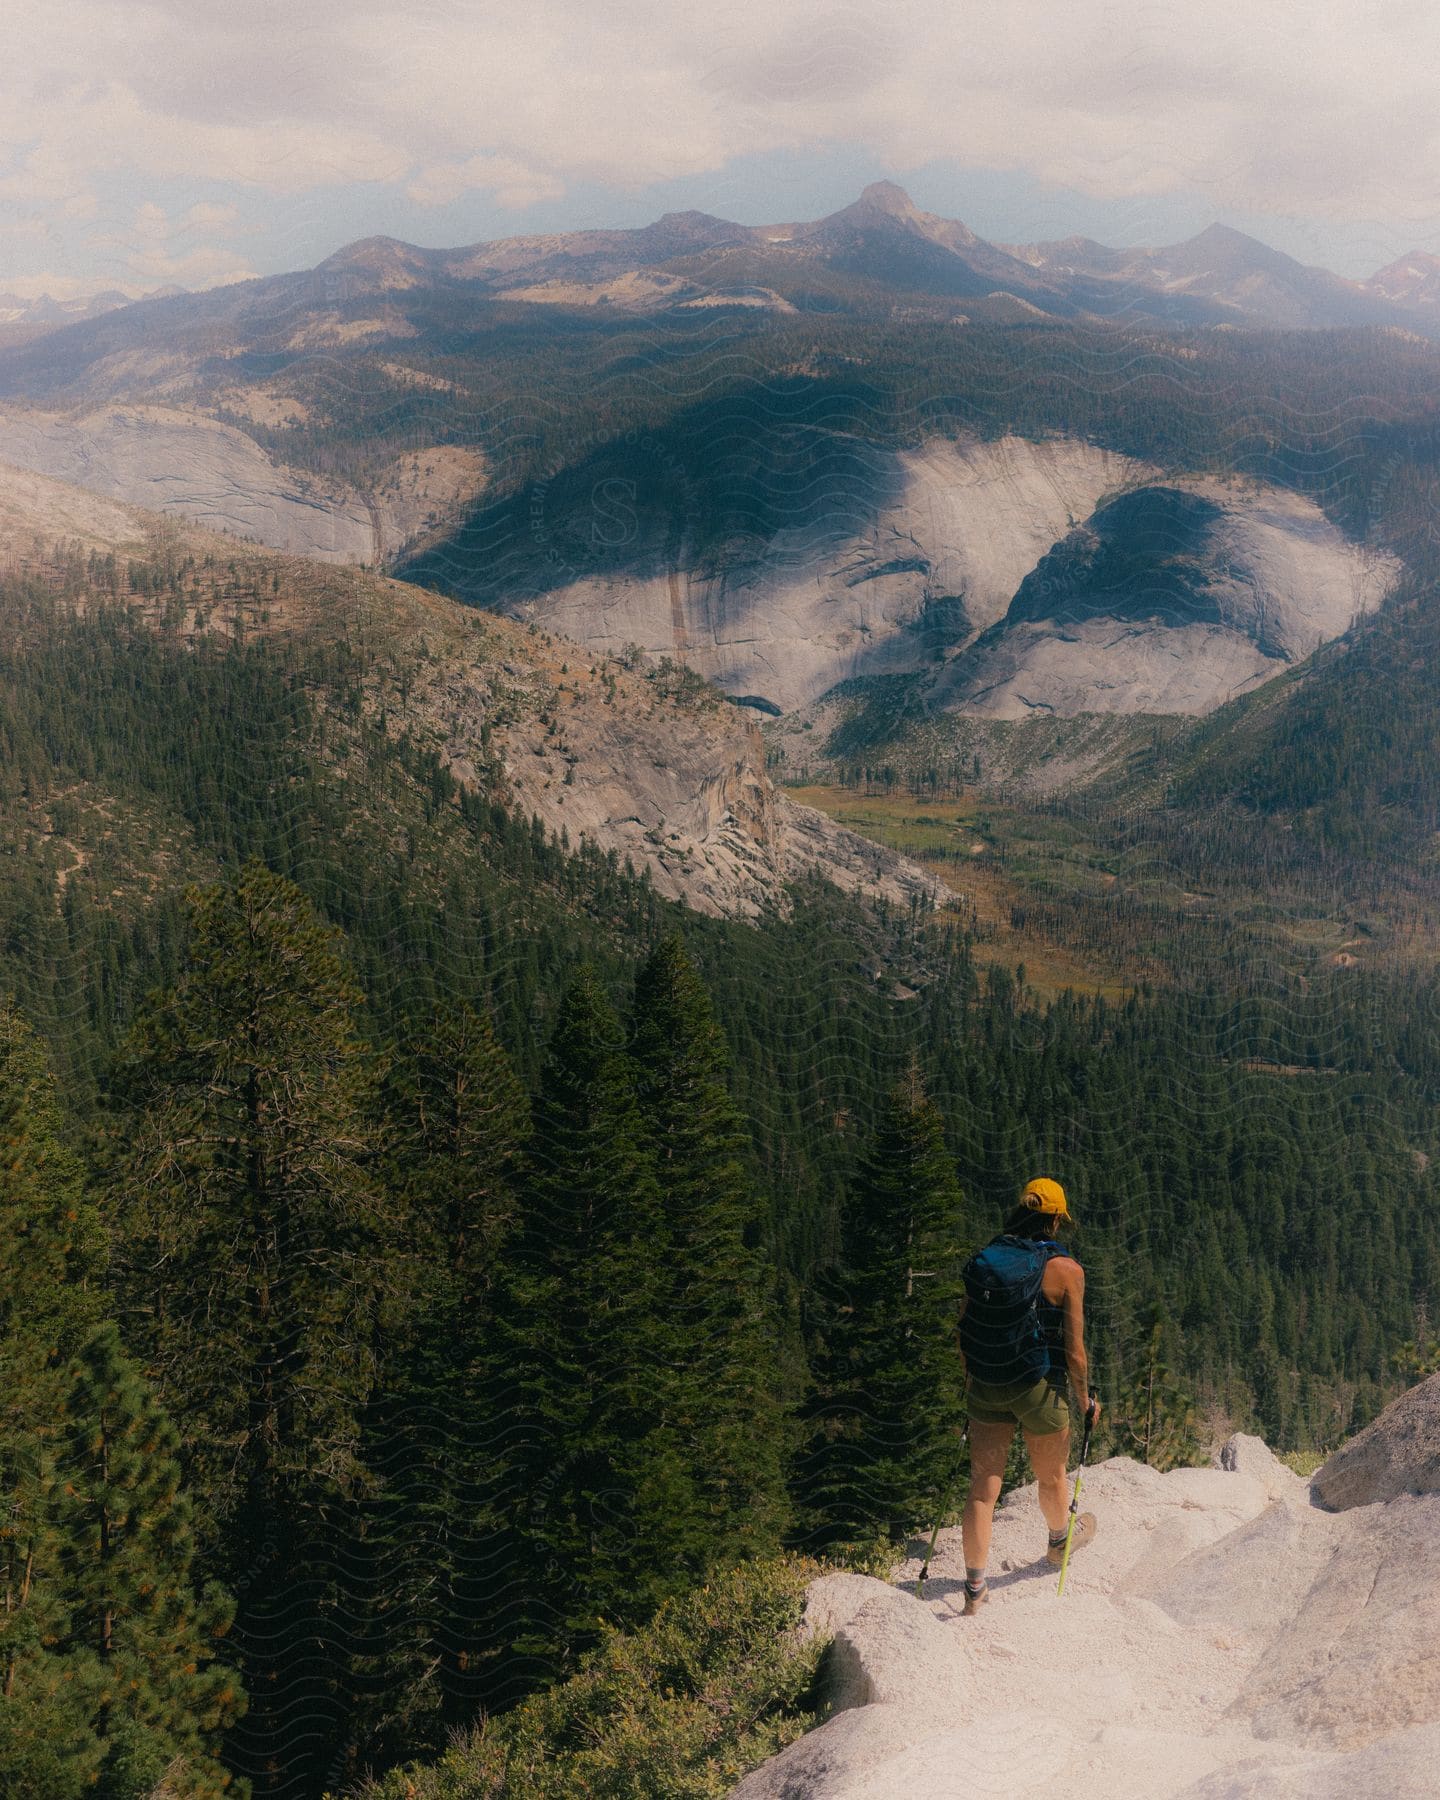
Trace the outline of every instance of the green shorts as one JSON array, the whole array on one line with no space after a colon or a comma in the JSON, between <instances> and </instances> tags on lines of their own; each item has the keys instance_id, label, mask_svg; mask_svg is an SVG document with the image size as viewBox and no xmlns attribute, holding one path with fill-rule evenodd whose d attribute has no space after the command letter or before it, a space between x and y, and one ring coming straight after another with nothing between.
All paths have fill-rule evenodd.
<instances>
[{"instance_id":1,"label":"green shorts","mask_svg":"<svg viewBox=\"0 0 1440 1800\"><path fill-rule=\"evenodd\" d=\"M1067 1428L1071 1422L1066 1392L1044 1378L1025 1388L997 1387L974 1381L969 1385L968 1414L973 1422L992 1424L1018 1424L1030 1435L1048 1435Z\"/></svg>"}]
</instances>

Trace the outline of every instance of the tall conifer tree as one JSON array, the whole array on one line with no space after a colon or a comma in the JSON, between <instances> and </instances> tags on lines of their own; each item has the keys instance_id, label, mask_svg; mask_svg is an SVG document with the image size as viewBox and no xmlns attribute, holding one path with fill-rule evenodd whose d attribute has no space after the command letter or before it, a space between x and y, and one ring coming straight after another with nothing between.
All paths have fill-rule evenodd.
<instances>
[{"instance_id":1,"label":"tall conifer tree","mask_svg":"<svg viewBox=\"0 0 1440 1800\"><path fill-rule=\"evenodd\" d=\"M391 1074L389 1100L395 1170L392 1184L405 1195L406 1227L425 1266L421 1304L458 1306L467 1328L486 1315L501 1247L516 1222L518 1165L529 1133L529 1102L488 1017L468 1004L446 1001L435 1007L402 1047Z\"/></svg>"},{"instance_id":2,"label":"tall conifer tree","mask_svg":"<svg viewBox=\"0 0 1440 1800\"><path fill-rule=\"evenodd\" d=\"M665 1515L666 1469L657 1443L652 1388L660 1369L657 1355L659 1195L619 1021L590 969L583 969L565 996L550 1043L535 1108L535 1129L523 1190L524 1214L512 1247L502 1305L496 1429L507 1450L499 1506L509 1521L511 1591L502 1597L514 1619L515 1675L527 1684L562 1665L567 1654L590 1640L600 1617L621 1620L643 1615L670 1584L655 1530Z\"/></svg>"},{"instance_id":3,"label":"tall conifer tree","mask_svg":"<svg viewBox=\"0 0 1440 1800\"><path fill-rule=\"evenodd\" d=\"M199 1593L192 1573L195 1549L190 1500L180 1490L179 1435L120 1346L118 1327L110 1322L94 1331L69 1369L64 1438L58 1458L63 1494L57 1509L58 1545L55 1574L67 1593L67 1620L60 1652L73 1651L97 1677L94 1730L104 1755L96 1792L110 1800L137 1800L164 1785L187 1800L212 1800L249 1791L218 1762L219 1740L245 1709L239 1681L233 1669L215 1663L219 1641L233 1621L234 1603L212 1582Z\"/></svg>"},{"instance_id":4,"label":"tall conifer tree","mask_svg":"<svg viewBox=\"0 0 1440 1800\"><path fill-rule=\"evenodd\" d=\"M325 1775L354 1706L345 1677L350 1644L348 1509L368 1477L359 1456L360 1410L374 1380L377 1303L387 1283L384 1190L378 1178L372 1059L357 1034L358 995L339 938L294 885L252 861L234 882L192 892L189 956L176 988L138 1022L118 1086L129 1109L114 1187L116 1231L134 1327L158 1373L162 1400L184 1424L186 1461L209 1505L204 1537L213 1567L244 1585L236 1631L253 1703L235 1738L236 1754L262 1794Z\"/></svg>"},{"instance_id":5,"label":"tall conifer tree","mask_svg":"<svg viewBox=\"0 0 1440 1800\"><path fill-rule=\"evenodd\" d=\"M505 1370L495 1368L495 1297L506 1240L517 1222L520 1162L529 1131L529 1103L487 1016L466 1004L446 1001L436 1007L398 1050L386 1087L391 1186L400 1202L393 1252L406 1263L405 1278L385 1303L380 1390L366 1417L367 1461L377 1471L381 1490L366 1508L358 1553L368 1559L365 1668L383 1718L382 1739L411 1754L420 1743L442 1748L447 1730L469 1723L485 1696L485 1662L498 1646L490 1604L494 1579L494 1525L485 1497L496 1453L495 1424L487 1413Z\"/></svg>"},{"instance_id":6,"label":"tall conifer tree","mask_svg":"<svg viewBox=\"0 0 1440 1800\"><path fill-rule=\"evenodd\" d=\"M694 1506L671 1526L673 1550L693 1572L775 1548L790 1522L785 1474L792 1443L782 1392L774 1279L756 1243L760 1211L747 1168L745 1125L731 1096L729 1052L704 985L677 936L659 944L637 978L630 1042L663 1205L660 1235L663 1314L673 1375L669 1403L684 1461L694 1472Z\"/></svg>"},{"instance_id":7,"label":"tall conifer tree","mask_svg":"<svg viewBox=\"0 0 1440 1800\"><path fill-rule=\"evenodd\" d=\"M94 1280L100 1264L98 1220L82 1189L78 1160L63 1144L53 1081L42 1047L11 1002L0 1002L0 1322L0 1697L0 1791L53 1794L58 1800L93 1791L103 1754L93 1726L99 1672L92 1655L62 1652L70 1614L70 1596L56 1569L55 1505L63 1481L56 1462L68 1362L98 1315Z\"/></svg>"},{"instance_id":8,"label":"tall conifer tree","mask_svg":"<svg viewBox=\"0 0 1440 1800\"><path fill-rule=\"evenodd\" d=\"M355 1407L370 1385L371 1313L384 1274L383 1196L373 1169L377 1149L371 1063L355 1027L361 997L349 973L339 933L323 923L295 885L251 862L234 883L192 892L188 961L177 988L140 1019L118 1084L129 1107L115 1197L117 1236L124 1240L129 1295L160 1372L162 1395L191 1435L187 1450L240 1556L280 1508L290 1514L313 1478L343 1479L353 1459Z\"/></svg>"},{"instance_id":9,"label":"tall conifer tree","mask_svg":"<svg viewBox=\"0 0 1440 1800\"><path fill-rule=\"evenodd\" d=\"M963 1379L954 1336L962 1266L967 1252L965 1207L938 1113L913 1064L905 1079L889 1093L850 1202L844 1230L844 1267L822 1352L817 1357L817 1388L809 1409L812 1425L801 1481L808 1531L818 1541L861 1540L879 1531L894 1537L917 1526L941 1503L955 1471L958 1431L963 1419Z\"/></svg>"},{"instance_id":10,"label":"tall conifer tree","mask_svg":"<svg viewBox=\"0 0 1440 1800\"><path fill-rule=\"evenodd\" d=\"M215 1758L219 1736L244 1708L239 1685L231 1670L208 1669L231 1608L216 1588L199 1597L191 1578L192 1544L188 1499L179 1491L178 1436L123 1353L114 1324L97 1325L100 1243L97 1213L83 1192L77 1160L63 1145L51 1078L41 1048L11 1007L0 1007L0 1206L7 1253L0 1261L0 1478L4 1486L0 1562L0 1790L63 1799L139 1800L165 1779L173 1793L197 1800L242 1792Z\"/></svg>"}]
</instances>

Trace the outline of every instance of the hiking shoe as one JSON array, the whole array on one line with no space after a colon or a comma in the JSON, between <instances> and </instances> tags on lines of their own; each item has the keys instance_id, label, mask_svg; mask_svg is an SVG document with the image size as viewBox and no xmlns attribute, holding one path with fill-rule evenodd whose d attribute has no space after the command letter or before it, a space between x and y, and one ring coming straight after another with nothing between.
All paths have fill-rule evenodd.
<instances>
[{"instance_id":1,"label":"hiking shoe","mask_svg":"<svg viewBox=\"0 0 1440 1800\"><path fill-rule=\"evenodd\" d=\"M1094 1538L1096 1531L1096 1518L1093 1513L1083 1512L1076 1516L1070 1543L1072 1553L1087 1544ZM1063 1542L1057 1545L1047 1545L1046 1558L1052 1566L1060 1567L1064 1560L1065 1547Z\"/></svg>"},{"instance_id":2,"label":"hiking shoe","mask_svg":"<svg viewBox=\"0 0 1440 1800\"><path fill-rule=\"evenodd\" d=\"M982 1606L988 1603L990 1597L988 1584L984 1584L976 1591L972 1591L966 1583L964 1590L964 1597L963 1616L970 1616L979 1611Z\"/></svg>"}]
</instances>

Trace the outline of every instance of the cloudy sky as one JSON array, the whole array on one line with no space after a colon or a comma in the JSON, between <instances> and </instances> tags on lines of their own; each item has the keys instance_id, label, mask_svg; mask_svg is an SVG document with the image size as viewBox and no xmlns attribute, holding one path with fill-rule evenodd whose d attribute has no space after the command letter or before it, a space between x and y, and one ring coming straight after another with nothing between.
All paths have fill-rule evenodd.
<instances>
[{"instance_id":1,"label":"cloudy sky","mask_svg":"<svg viewBox=\"0 0 1440 1800\"><path fill-rule=\"evenodd\" d=\"M1103 0L900 0L860 5L788 0L710 0L703 6L636 0L225 0L0 0L0 291L67 296L113 285L134 293L171 282L193 287L311 264L350 239L382 231L432 245L587 225L640 223L669 208L696 207L749 223L820 216L881 175L901 181L920 205L1011 243L1081 231L1114 242L1172 242L1218 218L1345 274L1364 275L1412 247L1440 250L1440 12L1426 0L1197 1L1189 6Z\"/></svg>"}]
</instances>

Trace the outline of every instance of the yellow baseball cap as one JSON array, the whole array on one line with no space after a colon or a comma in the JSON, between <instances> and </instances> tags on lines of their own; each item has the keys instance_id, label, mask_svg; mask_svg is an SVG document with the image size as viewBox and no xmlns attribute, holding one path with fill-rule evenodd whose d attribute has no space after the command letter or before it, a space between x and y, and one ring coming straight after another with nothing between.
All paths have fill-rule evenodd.
<instances>
[{"instance_id":1,"label":"yellow baseball cap","mask_svg":"<svg viewBox=\"0 0 1440 1800\"><path fill-rule=\"evenodd\" d=\"M1019 1203L1025 1208L1056 1217L1061 1221L1070 1222L1071 1218L1063 1186L1050 1178L1036 1178L1028 1183L1022 1192Z\"/></svg>"}]
</instances>

